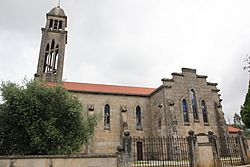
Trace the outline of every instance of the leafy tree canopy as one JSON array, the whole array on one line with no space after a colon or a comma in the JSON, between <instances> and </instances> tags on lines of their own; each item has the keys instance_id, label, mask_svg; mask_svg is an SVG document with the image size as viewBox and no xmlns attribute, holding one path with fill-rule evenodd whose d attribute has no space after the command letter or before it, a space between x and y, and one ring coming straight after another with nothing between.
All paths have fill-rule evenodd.
<instances>
[{"instance_id":1,"label":"leafy tree canopy","mask_svg":"<svg viewBox=\"0 0 250 167\"><path fill-rule=\"evenodd\" d=\"M249 84L248 92L245 98L245 101L242 107L241 108L241 112L240 112L242 119L243 122L247 128L250 128L250 86Z\"/></svg>"},{"instance_id":2,"label":"leafy tree canopy","mask_svg":"<svg viewBox=\"0 0 250 167\"><path fill-rule=\"evenodd\" d=\"M5 81L0 87L1 94L3 102L0 105L0 155L33 155L56 154L70 154L79 151L84 143L86 143L93 132L97 121L96 116L87 116L83 113L83 109L81 104L77 98L69 94L67 90L60 86L48 87L41 83L33 81L29 81L22 85Z\"/></svg>"},{"instance_id":3,"label":"leafy tree canopy","mask_svg":"<svg viewBox=\"0 0 250 167\"><path fill-rule=\"evenodd\" d=\"M241 129L244 129L244 125L242 124L242 120L240 115L236 113L235 112L234 117L233 121L234 121L233 127Z\"/></svg>"}]
</instances>

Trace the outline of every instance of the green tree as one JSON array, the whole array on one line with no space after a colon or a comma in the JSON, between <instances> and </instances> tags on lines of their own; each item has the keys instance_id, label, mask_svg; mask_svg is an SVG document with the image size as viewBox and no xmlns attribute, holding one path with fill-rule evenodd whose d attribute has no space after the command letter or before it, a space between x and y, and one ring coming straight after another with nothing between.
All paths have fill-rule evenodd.
<instances>
[{"instance_id":1,"label":"green tree","mask_svg":"<svg viewBox=\"0 0 250 167\"><path fill-rule=\"evenodd\" d=\"M234 115L234 120L233 118L234 124L232 125L236 128L243 129L242 120L240 115L236 113Z\"/></svg>"},{"instance_id":2,"label":"green tree","mask_svg":"<svg viewBox=\"0 0 250 167\"><path fill-rule=\"evenodd\" d=\"M96 116L87 116L83 113L83 109L81 104L77 98L69 94L67 90L60 86L48 87L41 83L33 81L29 81L22 85L9 82L2 83L0 89L3 102L0 105L0 155L34 155L57 154L69 154L77 152L81 149L82 145L87 142L92 133L97 122Z\"/></svg>"},{"instance_id":3,"label":"green tree","mask_svg":"<svg viewBox=\"0 0 250 167\"><path fill-rule=\"evenodd\" d=\"M241 113L240 111L241 117L243 122L247 128L250 128L250 86L249 84L248 93L246 95L244 104L243 105L242 107L241 105Z\"/></svg>"}]
</instances>

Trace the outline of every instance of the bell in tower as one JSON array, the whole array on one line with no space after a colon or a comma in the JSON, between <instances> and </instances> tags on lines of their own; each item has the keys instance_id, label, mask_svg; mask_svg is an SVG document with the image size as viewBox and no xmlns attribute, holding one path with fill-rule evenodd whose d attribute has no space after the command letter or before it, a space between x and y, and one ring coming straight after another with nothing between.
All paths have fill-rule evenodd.
<instances>
[{"instance_id":1,"label":"bell in tower","mask_svg":"<svg viewBox=\"0 0 250 167\"><path fill-rule=\"evenodd\" d=\"M35 75L35 80L43 81L48 82L62 82L62 78L64 61L65 50L65 46L67 42L67 33L66 29L67 25L67 17L64 12L63 9L58 6L54 8L48 13L47 14L47 19L46 23L45 28L42 28L42 37L41 41L39 57L37 69L37 73Z\"/></svg>"}]
</instances>

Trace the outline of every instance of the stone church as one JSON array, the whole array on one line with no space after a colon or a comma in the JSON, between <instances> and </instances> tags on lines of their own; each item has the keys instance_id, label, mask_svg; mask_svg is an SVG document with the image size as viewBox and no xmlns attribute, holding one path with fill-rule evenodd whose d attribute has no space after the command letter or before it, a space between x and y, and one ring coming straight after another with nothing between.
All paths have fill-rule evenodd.
<instances>
[{"instance_id":1,"label":"stone church","mask_svg":"<svg viewBox=\"0 0 250 167\"><path fill-rule=\"evenodd\" d=\"M212 83L207 81L207 76L197 74L195 69L183 68L180 73L172 72L172 78L162 78L162 84L155 88L136 87L85 83L67 82L62 82L65 51L65 47L67 43L67 17L63 9L59 6L52 9L47 15L46 25L42 30L42 36L37 71L34 79L46 82L50 85L61 84L70 92L79 98L83 105L87 115L96 114L100 117L99 121L89 145L83 148L83 152L94 153L115 153L117 145L119 145L121 136L124 130L129 130L132 136L187 136L189 130L193 130L196 133L206 133L210 130L220 136L227 135L228 133L222 109L219 91L217 88L217 83Z\"/></svg>"}]
</instances>

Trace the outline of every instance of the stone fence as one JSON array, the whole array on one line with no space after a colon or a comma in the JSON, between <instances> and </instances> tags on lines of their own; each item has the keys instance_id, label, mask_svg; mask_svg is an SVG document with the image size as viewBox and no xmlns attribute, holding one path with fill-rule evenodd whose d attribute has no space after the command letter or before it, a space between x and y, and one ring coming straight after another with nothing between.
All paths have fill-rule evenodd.
<instances>
[{"instance_id":1,"label":"stone fence","mask_svg":"<svg viewBox=\"0 0 250 167\"><path fill-rule=\"evenodd\" d=\"M117 155L113 154L101 154L97 155L74 155L62 156L58 155L58 156L53 155L51 156L45 155L47 156L8 156L0 157L0 167L84 167L117 167Z\"/></svg>"}]
</instances>

